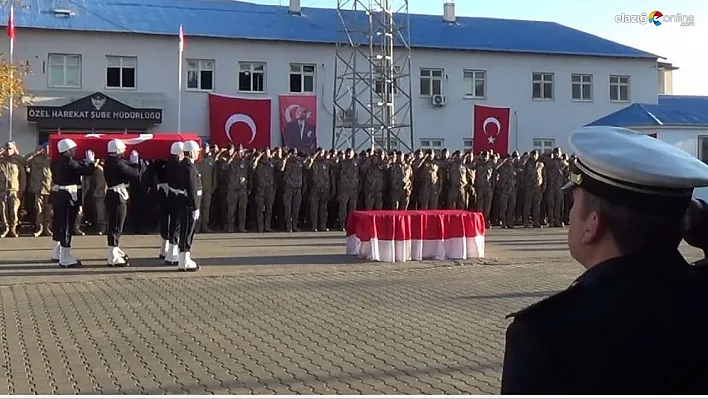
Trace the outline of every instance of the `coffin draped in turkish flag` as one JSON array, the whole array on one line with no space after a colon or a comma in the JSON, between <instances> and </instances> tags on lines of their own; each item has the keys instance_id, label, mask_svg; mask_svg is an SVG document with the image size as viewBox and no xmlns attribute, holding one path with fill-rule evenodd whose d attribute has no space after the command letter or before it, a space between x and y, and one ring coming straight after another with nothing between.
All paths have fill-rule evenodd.
<instances>
[{"instance_id":1,"label":"coffin draped in turkish flag","mask_svg":"<svg viewBox=\"0 0 708 399\"><path fill-rule=\"evenodd\" d=\"M492 107L479 105L475 105L473 111L474 115L473 150L477 152L484 150L492 150L496 153L503 154L509 152L510 118L511 109L507 107Z\"/></svg>"},{"instance_id":2,"label":"coffin draped in turkish flag","mask_svg":"<svg viewBox=\"0 0 708 399\"><path fill-rule=\"evenodd\" d=\"M133 150L137 150L141 159L149 160L168 159L170 155L170 148L173 142L193 140L201 144L201 140L199 136L195 134L162 133L156 134L53 134L49 136L49 152L52 159L54 159L58 156L57 145L60 140L68 137L77 143L77 147L76 158L83 158L86 151L89 149L93 150L97 158L106 158L108 154L107 149L108 142L113 139L121 139L126 145L127 149L126 154Z\"/></svg>"}]
</instances>

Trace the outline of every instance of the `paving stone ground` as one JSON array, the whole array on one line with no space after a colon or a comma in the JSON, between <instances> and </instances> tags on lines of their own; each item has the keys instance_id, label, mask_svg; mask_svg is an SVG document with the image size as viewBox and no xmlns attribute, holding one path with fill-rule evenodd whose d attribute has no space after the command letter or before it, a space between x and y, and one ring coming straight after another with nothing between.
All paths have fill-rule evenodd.
<instances>
[{"instance_id":1,"label":"paving stone ground","mask_svg":"<svg viewBox=\"0 0 708 399\"><path fill-rule=\"evenodd\" d=\"M193 255L205 266L199 273L180 274L154 261L156 236L124 237L123 248L134 260L134 267L119 269L105 268L105 237L78 237L74 249L86 265L79 270L62 270L46 262L50 241L34 238L0 240L0 394L485 394L499 391L507 314L566 287L582 270L569 258L565 243L566 229L518 230L510 231L492 230L488 235L488 259L460 262L365 263L343 255L343 233L212 235L199 235ZM690 259L697 259L699 251L683 248Z\"/></svg>"}]
</instances>

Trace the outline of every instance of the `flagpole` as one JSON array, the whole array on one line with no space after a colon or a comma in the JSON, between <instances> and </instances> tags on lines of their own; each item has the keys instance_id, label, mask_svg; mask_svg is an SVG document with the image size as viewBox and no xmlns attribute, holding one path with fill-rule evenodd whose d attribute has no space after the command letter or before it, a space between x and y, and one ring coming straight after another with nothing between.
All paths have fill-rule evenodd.
<instances>
[{"instance_id":1,"label":"flagpole","mask_svg":"<svg viewBox=\"0 0 708 399\"><path fill-rule=\"evenodd\" d=\"M13 141L13 111L14 105L13 100L14 94L13 90L14 72L14 7L12 4L10 7L10 15L9 19L12 26L8 28L11 29L11 35L9 43L10 78L9 101L9 141Z\"/></svg>"},{"instance_id":2,"label":"flagpole","mask_svg":"<svg viewBox=\"0 0 708 399\"><path fill-rule=\"evenodd\" d=\"M178 80L178 105L177 128L178 134L181 134L182 130L181 128L182 108L182 91L183 69L183 57L184 39L183 28L180 24L179 37L179 49L178 72L179 73Z\"/></svg>"}]
</instances>

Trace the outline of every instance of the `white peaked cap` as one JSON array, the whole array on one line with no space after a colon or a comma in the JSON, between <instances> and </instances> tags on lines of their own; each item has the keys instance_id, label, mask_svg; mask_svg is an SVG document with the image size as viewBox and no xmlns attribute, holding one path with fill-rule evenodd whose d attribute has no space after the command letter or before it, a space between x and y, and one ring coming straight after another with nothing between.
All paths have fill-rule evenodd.
<instances>
[{"instance_id":1,"label":"white peaked cap","mask_svg":"<svg viewBox=\"0 0 708 399\"><path fill-rule=\"evenodd\" d=\"M174 142L171 146L170 153L173 155L178 155L184 152L184 144L181 142Z\"/></svg>"},{"instance_id":2,"label":"white peaked cap","mask_svg":"<svg viewBox=\"0 0 708 399\"><path fill-rule=\"evenodd\" d=\"M184 147L183 151L188 152L192 152L201 150L200 149L199 144L195 141L194 140L190 140L185 142L184 143Z\"/></svg>"},{"instance_id":3,"label":"white peaked cap","mask_svg":"<svg viewBox=\"0 0 708 399\"><path fill-rule=\"evenodd\" d=\"M122 140L118 139L114 139L109 141L107 145L107 149L108 153L121 153L125 152L126 148L125 144Z\"/></svg>"},{"instance_id":4,"label":"white peaked cap","mask_svg":"<svg viewBox=\"0 0 708 399\"><path fill-rule=\"evenodd\" d=\"M58 148L59 153L63 153L77 147L77 145L75 141L71 139L66 138L59 141L57 146Z\"/></svg>"}]
</instances>

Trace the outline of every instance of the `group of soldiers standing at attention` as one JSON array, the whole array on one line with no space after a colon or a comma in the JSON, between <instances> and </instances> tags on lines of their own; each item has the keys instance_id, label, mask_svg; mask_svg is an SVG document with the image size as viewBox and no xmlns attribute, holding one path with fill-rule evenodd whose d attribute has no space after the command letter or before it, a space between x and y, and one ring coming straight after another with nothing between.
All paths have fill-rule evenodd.
<instances>
[{"instance_id":1,"label":"group of soldiers standing at attention","mask_svg":"<svg viewBox=\"0 0 708 399\"><path fill-rule=\"evenodd\" d=\"M196 232L245 232L249 230L261 232L280 230L296 232L303 228L318 231L345 229L348 214L355 210L420 210L453 209L478 211L483 213L488 227L561 227L568 222L572 197L559 191L568 179L569 167L576 159L556 148L549 153L530 152L505 154L482 151L478 153L423 150L405 154L399 151L366 150L358 154L352 149L341 151L318 149L314 154L306 155L292 149L243 150L232 145L222 149L206 143L195 164L200 173L204 192L200 206L202 216L196 227ZM20 156L14 143L8 143L0 153L0 238L17 236L21 202L27 213L35 236L52 234L52 211L49 199L52 185L51 163L45 144L27 156ZM155 167L144 161L146 170L128 189L132 200L128 206L126 231L134 233L151 233L158 229L159 192ZM100 234L105 234L107 227L104 203L107 191L102 161L98 160L93 173L81 178L82 204L71 234L82 235L85 224Z\"/></svg>"}]
</instances>

